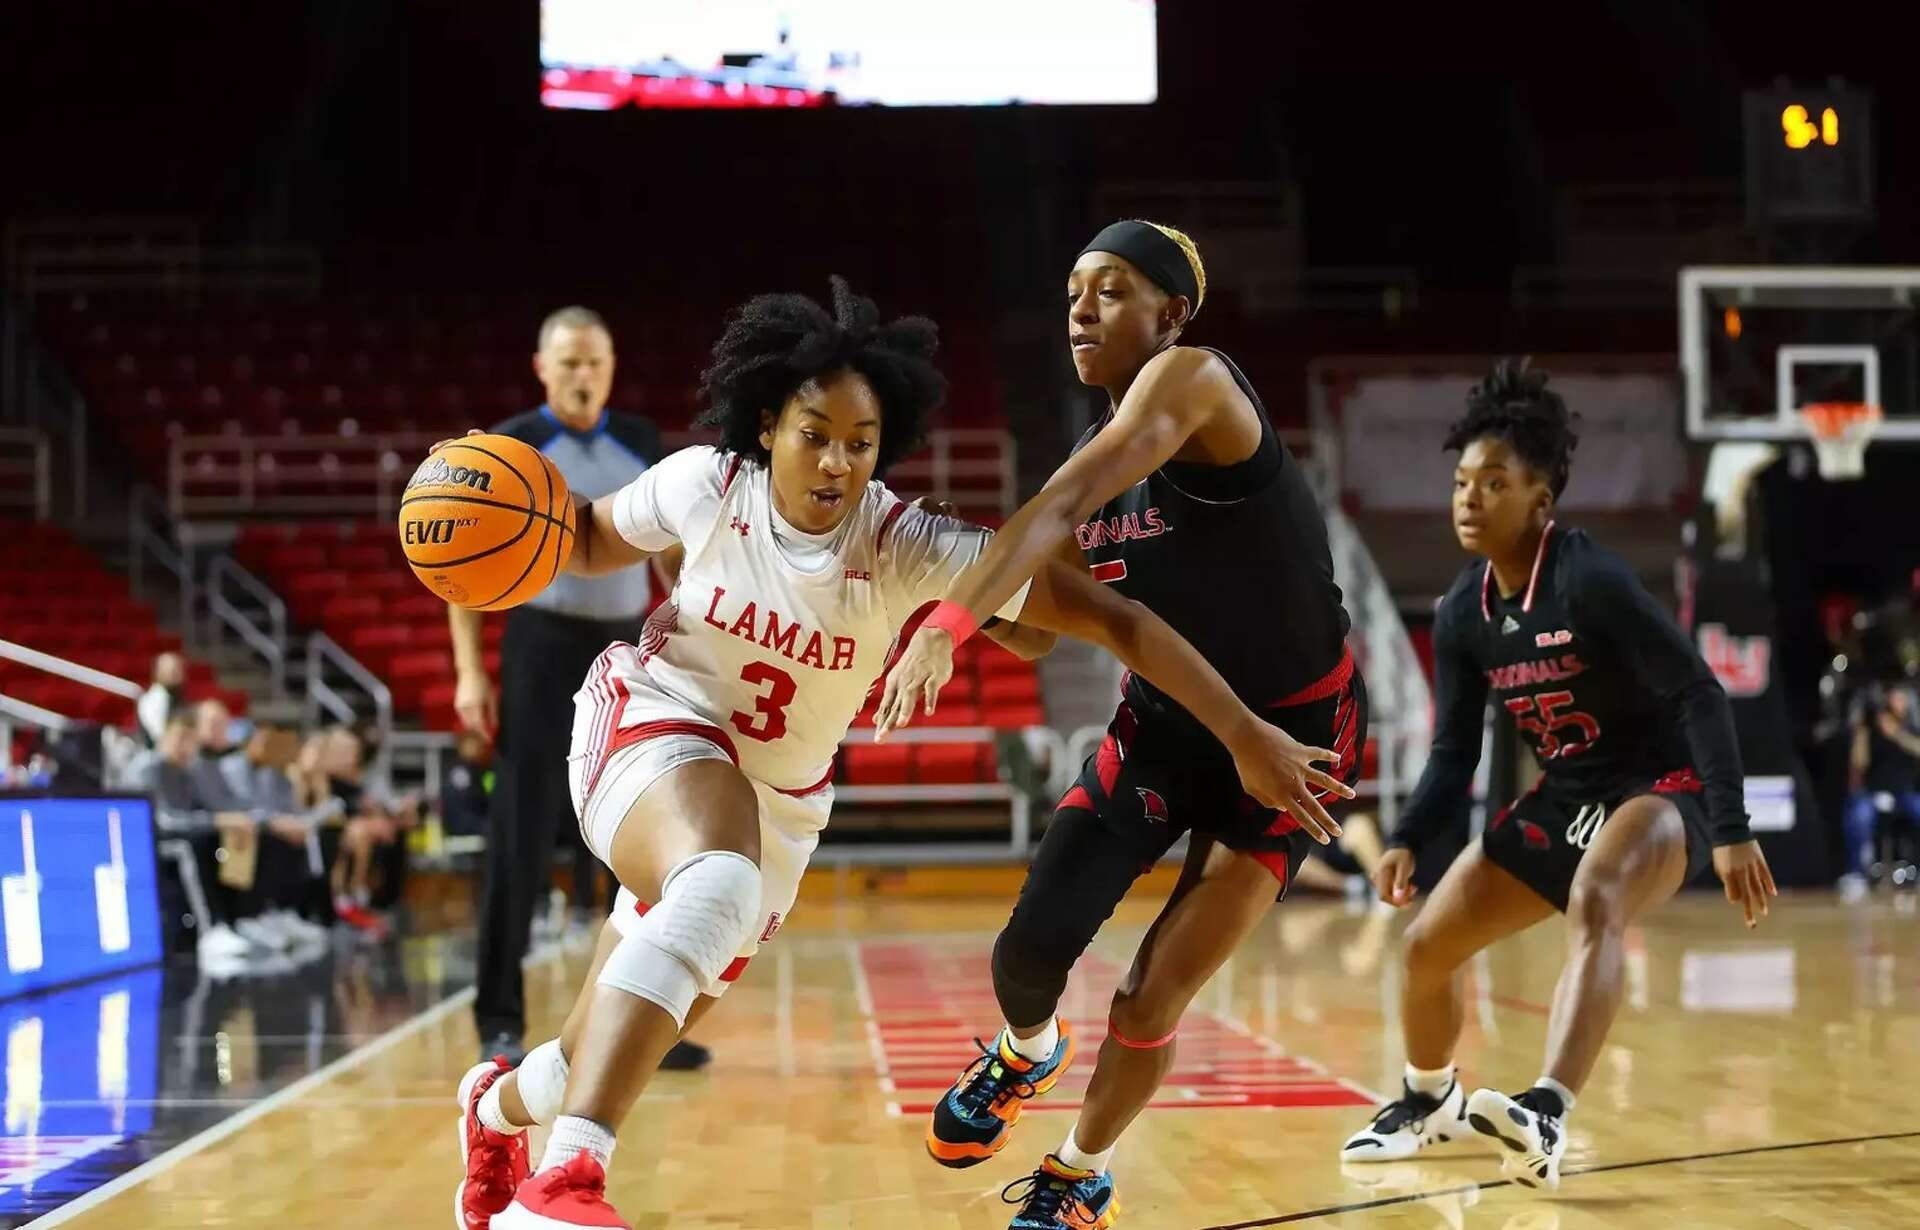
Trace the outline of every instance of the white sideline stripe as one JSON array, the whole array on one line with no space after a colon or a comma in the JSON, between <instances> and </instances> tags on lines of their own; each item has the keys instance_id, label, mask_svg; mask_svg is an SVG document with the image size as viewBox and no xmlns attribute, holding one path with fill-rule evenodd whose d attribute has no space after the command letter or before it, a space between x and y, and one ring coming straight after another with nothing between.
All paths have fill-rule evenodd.
<instances>
[{"instance_id":1,"label":"white sideline stripe","mask_svg":"<svg viewBox=\"0 0 1920 1230\"><path fill-rule=\"evenodd\" d=\"M470 987L452 995L351 1052L227 1118L113 1180L26 1224L23 1230L43 1230L62 1225L217 1144L337 1076L357 1068L474 1001L475 989Z\"/></svg>"}]
</instances>

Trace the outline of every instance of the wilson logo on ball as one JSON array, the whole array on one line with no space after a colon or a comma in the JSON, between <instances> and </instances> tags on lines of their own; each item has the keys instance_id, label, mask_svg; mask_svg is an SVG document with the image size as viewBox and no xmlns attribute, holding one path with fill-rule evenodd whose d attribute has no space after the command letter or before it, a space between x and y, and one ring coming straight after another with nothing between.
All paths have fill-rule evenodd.
<instances>
[{"instance_id":1,"label":"wilson logo on ball","mask_svg":"<svg viewBox=\"0 0 1920 1230\"><path fill-rule=\"evenodd\" d=\"M426 485L462 485L479 492L491 494L492 475L480 469L450 464L442 458L434 457L421 467L408 483L408 491Z\"/></svg>"}]
</instances>

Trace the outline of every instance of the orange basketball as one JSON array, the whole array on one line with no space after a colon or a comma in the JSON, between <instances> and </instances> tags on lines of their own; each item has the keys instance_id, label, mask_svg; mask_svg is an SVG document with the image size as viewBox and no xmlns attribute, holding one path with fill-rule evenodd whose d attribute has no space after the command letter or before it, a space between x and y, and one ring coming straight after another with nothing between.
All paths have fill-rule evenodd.
<instances>
[{"instance_id":1,"label":"orange basketball","mask_svg":"<svg viewBox=\"0 0 1920 1230\"><path fill-rule=\"evenodd\" d=\"M456 605L477 610L499 610L518 606L548 587L571 554L575 530L573 501L565 480L548 457L519 440L495 434L465 436L428 457L410 478L399 508L399 532L404 553L415 574L433 593Z\"/></svg>"}]
</instances>

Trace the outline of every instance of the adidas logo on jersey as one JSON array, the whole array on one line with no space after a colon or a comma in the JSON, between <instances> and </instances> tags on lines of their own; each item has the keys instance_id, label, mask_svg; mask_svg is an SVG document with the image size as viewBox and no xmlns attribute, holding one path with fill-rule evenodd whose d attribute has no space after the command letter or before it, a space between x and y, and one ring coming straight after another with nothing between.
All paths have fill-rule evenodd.
<instances>
[{"instance_id":1,"label":"adidas logo on jersey","mask_svg":"<svg viewBox=\"0 0 1920 1230\"><path fill-rule=\"evenodd\" d=\"M1507 615L1503 620L1501 630L1503 634L1512 634L1520 631L1520 626L1517 620L1511 615Z\"/></svg>"}]
</instances>

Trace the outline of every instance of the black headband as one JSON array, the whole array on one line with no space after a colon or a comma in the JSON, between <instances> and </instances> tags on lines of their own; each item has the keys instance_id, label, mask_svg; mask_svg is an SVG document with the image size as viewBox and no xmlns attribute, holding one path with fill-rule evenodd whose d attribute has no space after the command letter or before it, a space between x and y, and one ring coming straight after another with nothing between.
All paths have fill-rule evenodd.
<instances>
[{"instance_id":1,"label":"black headband","mask_svg":"<svg viewBox=\"0 0 1920 1230\"><path fill-rule=\"evenodd\" d=\"M1152 224L1132 220L1116 221L1103 229L1081 250L1080 257L1094 251L1108 252L1125 258L1166 293L1186 297L1196 313L1200 305L1200 290L1194 270L1181 246Z\"/></svg>"}]
</instances>

